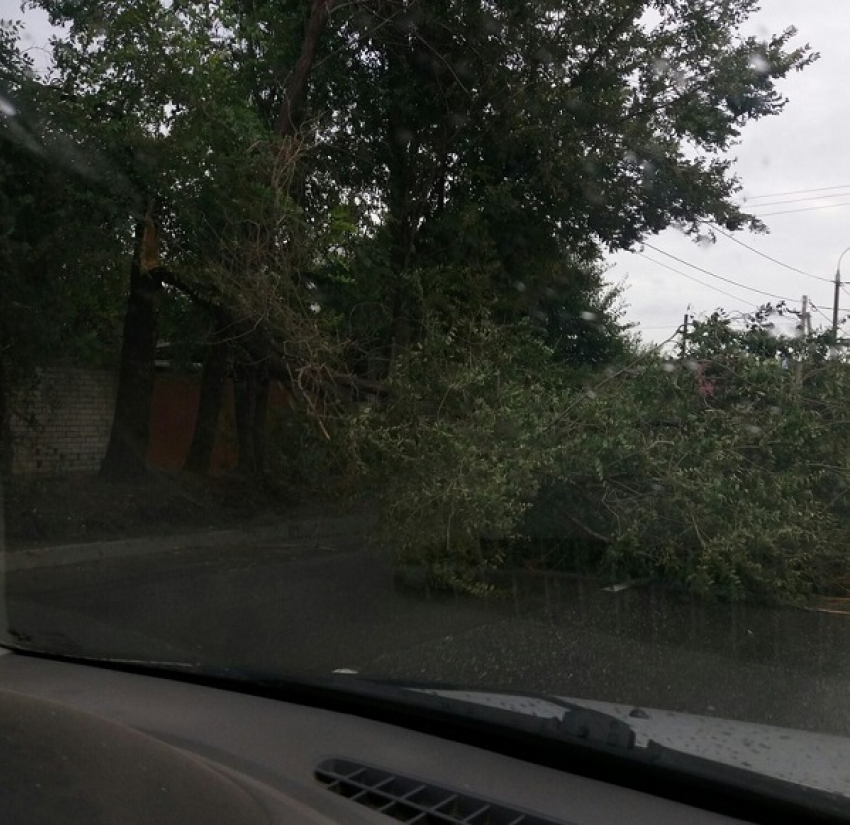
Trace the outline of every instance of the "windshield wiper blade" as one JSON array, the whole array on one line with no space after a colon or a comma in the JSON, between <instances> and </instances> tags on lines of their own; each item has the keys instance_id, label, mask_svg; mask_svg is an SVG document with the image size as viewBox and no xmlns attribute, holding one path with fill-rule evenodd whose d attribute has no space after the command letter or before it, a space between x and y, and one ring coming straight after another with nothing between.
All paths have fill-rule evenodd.
<instances>
[{"instance_id":1,"label":"windshield wiper blade","mask_svg":"<svg viewBox=\"0 0 850 825\"><path fill-rule=\"evenodd\" d=\"M442 709L480 720L513 727L520 727L530 732L555 738L634 751L636 745L636 733L630 725L613 715L554 697L529 693L515 693L489 692L478 694L464 691L398 686L403 690L409 690L441 700ZM525 709L482 701L478 696L525 700ZM539 704L537 711L531 706L531 702Z\"/></svg>"},{"instance_id":2,"label":"windshield wiper blade","mask_svg":"<svg viewBox=\"0 0 850 825\"><path fill-rule=\"evenodd\" d=\"M636 735L631 726L615 717L600 711L577 706L572 710L566 711L559 721L557 729L560 734L572 738L630 750L635 748Z\"/></svg>"}]
</instances>

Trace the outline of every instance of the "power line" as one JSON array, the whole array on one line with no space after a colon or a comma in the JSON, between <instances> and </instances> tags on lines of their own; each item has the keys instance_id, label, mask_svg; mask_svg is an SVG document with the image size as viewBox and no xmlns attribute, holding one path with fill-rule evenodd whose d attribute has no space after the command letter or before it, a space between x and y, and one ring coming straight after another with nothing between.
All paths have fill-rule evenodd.
<instances>
[{"instance_id":1,"label":"power line","mask_svg":"<svg viewBox=\"0 0 850 825\"><path fill-rule=\"evenodd\" d=\"M708 288L742 303L747 304L752 303L748 299L738 296L695 277L687 273L654 259L642 252L637 252L633 254L639 255L648 261L684 277L689 280Z\"/></svg>"},{"instance_id":2,"label":"power line","mask_svg":"<svg viewBox=\"0 0 850 825\"><path fill-rule=\"evenodd\" d=\"M827 315L816 305L810 299L810 307L816 311L820 315L831 325L833 320Z\"/></svg>"},{"instance_id":3,"label":"power line","mask_svg":"<svg viewBox=\"0 0 850 825\"><path fill-rule=\"evenodd\" d=\"M850 206L850 201L842 203L818 206L807 207L790 210L776 211L767 213L757 214L756 217L760 218L772 216L819 210L836 208Z\"/></svg>"},{"instance_id":4,"label":"power line","mask_svg":"<svg viewBox=\"0 0 850 825\"><path fill-rule=\"evenodd\" d=\"M644 241L643 245L653 250L658 253L670 258L719 280L723 281L737 287L741 288L775 299L786 301L797 302L798 299L771 293L755 288L746 285L728 278L716 274L716 273L693 264L683 259L662 250Z\"/></svg>"},{"instance_id":5,"label":"power line","mask_svg":"<svg viewBox=\"0 0 850 825\"><path fill-rule=\"evenodd\" d=\"M703 281L689 274L654 259L642 252L637 252L633 254L639 255L648 261L656 265L671 271L707 288L715 291L742 303L747 304L751 302L746 299Z\"/></svg>"},{"instance_id":6,"label":"power line","mask_svg":"<svg viewBox=\"0 0 850 825\"><path fill-rule=\"evenodd\" d=\"M801 194L806 194L814 192L829 191L850 188L850 184L845 185L838 185L832 186L782 192L749 196L744 200L750 200L775 197L780 197Z\"/></svg>"},{"instance_id":7,"label":"power line","mask_svg":"<svg viewBox=\"0 0 850 825\"><path fill-rule=\"evenodd\" d=\"M773 206L782 206L793 205L810 201L815 201L826 200L836 198L843 198L850 197L850 191L841 191L841 192L796 198L764 202L752 204L751 208L757 210ZM744 202L741 207L746 208L751 205Z\"/></svg>"},{"instance_id":8,"label":"power line","mask_svg":"<svg viewBox=\"0 0 850 825\"><path fill-rule=\"evenodd\" d=\"M709 224L711 228L735 243L768 260L776 264L794 272L816 280L833 283L833 279L820 276L813 275L773 257L755 248L733 236L714 224Z\"/></svg>"},{"instance_id":9,"label":"power line","mask_svg":"<svg viewBox=\"0 0 850 825\"><path fill-rule=\"evenodd\" d=\"M810 301L810 306L822 316L828 322L831 327L832 324L832 318L829 316ZM850 310L845 308L839 307L839 312L844 313L850 313ZM846 316L844 319L839 319L839 325L841 325L847 320Z\"/></svg>"},{"instance_id":10,"label":"power line","mask_svg":"<svg viewBox=\"0 0 850 825\"><path fill-rule=\"evenodd\" d=\"M699 284L705 287L732 298L745 304L750 302L746 299L701 280L687 273L656 260L642 252L633 252L651 263L664 268ZM832 319L823 312L814 302L809 299L809 306L824 318L831 325ZM645 243L644 245L649 246L659 252L675 259L675 257ZM640 327L645 330L660 329L666 329L670 327ZM850 290L842 283L841 287L850 296ZM839 311L850 313L850 309L839 307ZM735 284L746 289L754 289L741 284ZM709 272L698 267L693 267L702 271ZM693 266L693 265L683 261L686 265ZM783 300L794 300L789 298L783 298ZM714 277L722 277L715 275Z\"/></svg>"}]
</instances>

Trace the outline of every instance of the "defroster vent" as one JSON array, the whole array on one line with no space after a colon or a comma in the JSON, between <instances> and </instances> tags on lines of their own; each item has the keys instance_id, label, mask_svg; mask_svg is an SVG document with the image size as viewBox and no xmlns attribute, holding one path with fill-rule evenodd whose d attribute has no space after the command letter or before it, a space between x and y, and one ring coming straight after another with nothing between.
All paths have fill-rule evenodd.
<instances>
[{"instance_id":1,"label":"defroster vent","mask_svg":"<svg viewBox=\"0 0 850 825\"><path fill-rule=\"evenodd\" d=\"M567 825L563 821L559 822L497 804L482 798L469 795L444 787L381 769L338 758L323 760L316 768L317 779L337 794L404 823L479 825Z\"/></svg>"}]
</instances>

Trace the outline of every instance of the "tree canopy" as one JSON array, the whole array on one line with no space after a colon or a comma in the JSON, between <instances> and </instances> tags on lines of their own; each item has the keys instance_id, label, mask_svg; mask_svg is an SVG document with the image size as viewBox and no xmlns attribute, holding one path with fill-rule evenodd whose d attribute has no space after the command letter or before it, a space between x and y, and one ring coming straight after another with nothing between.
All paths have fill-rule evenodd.
<instances>
[{"instance_id":1,"label":"tree canopy","mask_svg":"<svg viewBox=\"0 0 850 825\"><path fill-rule=\"evenodd\" d=\"M204 471L227 374L236 385L240 464L249 473L268 467L264 423L270 381L281 381L334 459L361 472L377 461L417 470L396 478L394 505L419 532L404 547L438 539L419 519L426 512L446 547L480 547L480 536L516 532L525 513L567 488L575 501L571 527L603 547L612 570L643 539L649 513L691 512L694 524L671 528L648 568L713 582L766 581L722 554L700 573L664 561L677 542L709 549L713 521L697 511L704 478L736 478L768 502L811 493L815 471L790 492L764 485L764 475L738 476L727 457L768 468L776 456L741 440L742 411L730 403L722 409L658 367L624 368L641 354L623 318L622 286L608 284L602 256L674 225L694 235L706 220L733 230L764 228L734 200L739 184L730 152L748 123L783 111L779 81L817 58L792 29L758 38L741 34L757 0L352 0L221 0L27 0L58 25L50 71L37 77L20 50L16 26L0 25L0 276L5 296L0 315L4 388L11 363L36 365L60 354L116 365L120 380L107 468L113 476L143 471L157 340L161 338L206 363L191 466ZM745 340L717 318L693 331L690 359L732 371L747 387L788 400L774 342L757 320ZM730 452L677 450L720 420ZM646 434L639 422L679 421L670 453L657 427ZM654 486L676 466L678 498L659 499ZM628 462L638 480L627 495L613 481ZM820 411L794 402L807 427L821 427ZM763 523L749 525L739 537L764 531L777 513L765 504ZM790 355L811 359L823 342L810 342ZM826 512L813 502L800 530ZM587 403L586 383L602 388L594 403ZM715 505L733 494L718 486Z\"/></svg>"},{"instance_id":2,"label":"tree canopy","mask_svg":"<svg viewBox=\"0 0 850 825\"><path fill-rule=\"evenodd\" d=\"M194 280L195 291L209 299L229 293L217 280L224 260L244 287L247 225L264 227L263 242L278 262L287 256L296 282L324 291L322 307L340 313L367 303L374 309L358 316L386 353L413 340L427 313L470 316L485 302L504 321L549 310L554 301L577 318L599 283L587 274L605 249L626 248L672 224L694 232L705 218L733 228L758 225L731 200L739 184L727 154L747 122L781 112L784 102L775 82L815 59L810 49L790 47L794 29L761 39L738 34L756 4L755 0L676 2L621 0L578 4L557 0L539 3L394 0L298 3L192 2L31 0L68 29L54 44L55 65L50 81L77 108L133 191L129 210L144 214L148 197L156 196L163 262ZM268 153L309 36L311 63L299 96L297 147L271 164ZM355 338L367 331L355 323L345 333Z\"/></svg>"}]
</instances>

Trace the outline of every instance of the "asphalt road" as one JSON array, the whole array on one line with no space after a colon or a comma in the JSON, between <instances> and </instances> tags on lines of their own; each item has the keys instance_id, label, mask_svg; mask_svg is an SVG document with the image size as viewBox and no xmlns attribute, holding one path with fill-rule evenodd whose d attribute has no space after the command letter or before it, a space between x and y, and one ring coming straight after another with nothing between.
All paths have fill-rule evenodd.
<instances>
[{"instance_id":1,"label":"asphalt road","mask_svg":"<svg viewBox=\"0 0 850 825\"><path fill-rule=\"evenodd\" d=\"M215 547L187 546L147 555L14 570L7 574L9 623L22 642L75 654L240 667L264 673L325 674L342 667L369 676L524 689L850 735L850 617L794 610L707 604L649 589L605 592L594 582L561 577L517 576L498 598L436 597L397 587L389 561L352 538L219 543Z\"/></svg>"}]
</instances>

